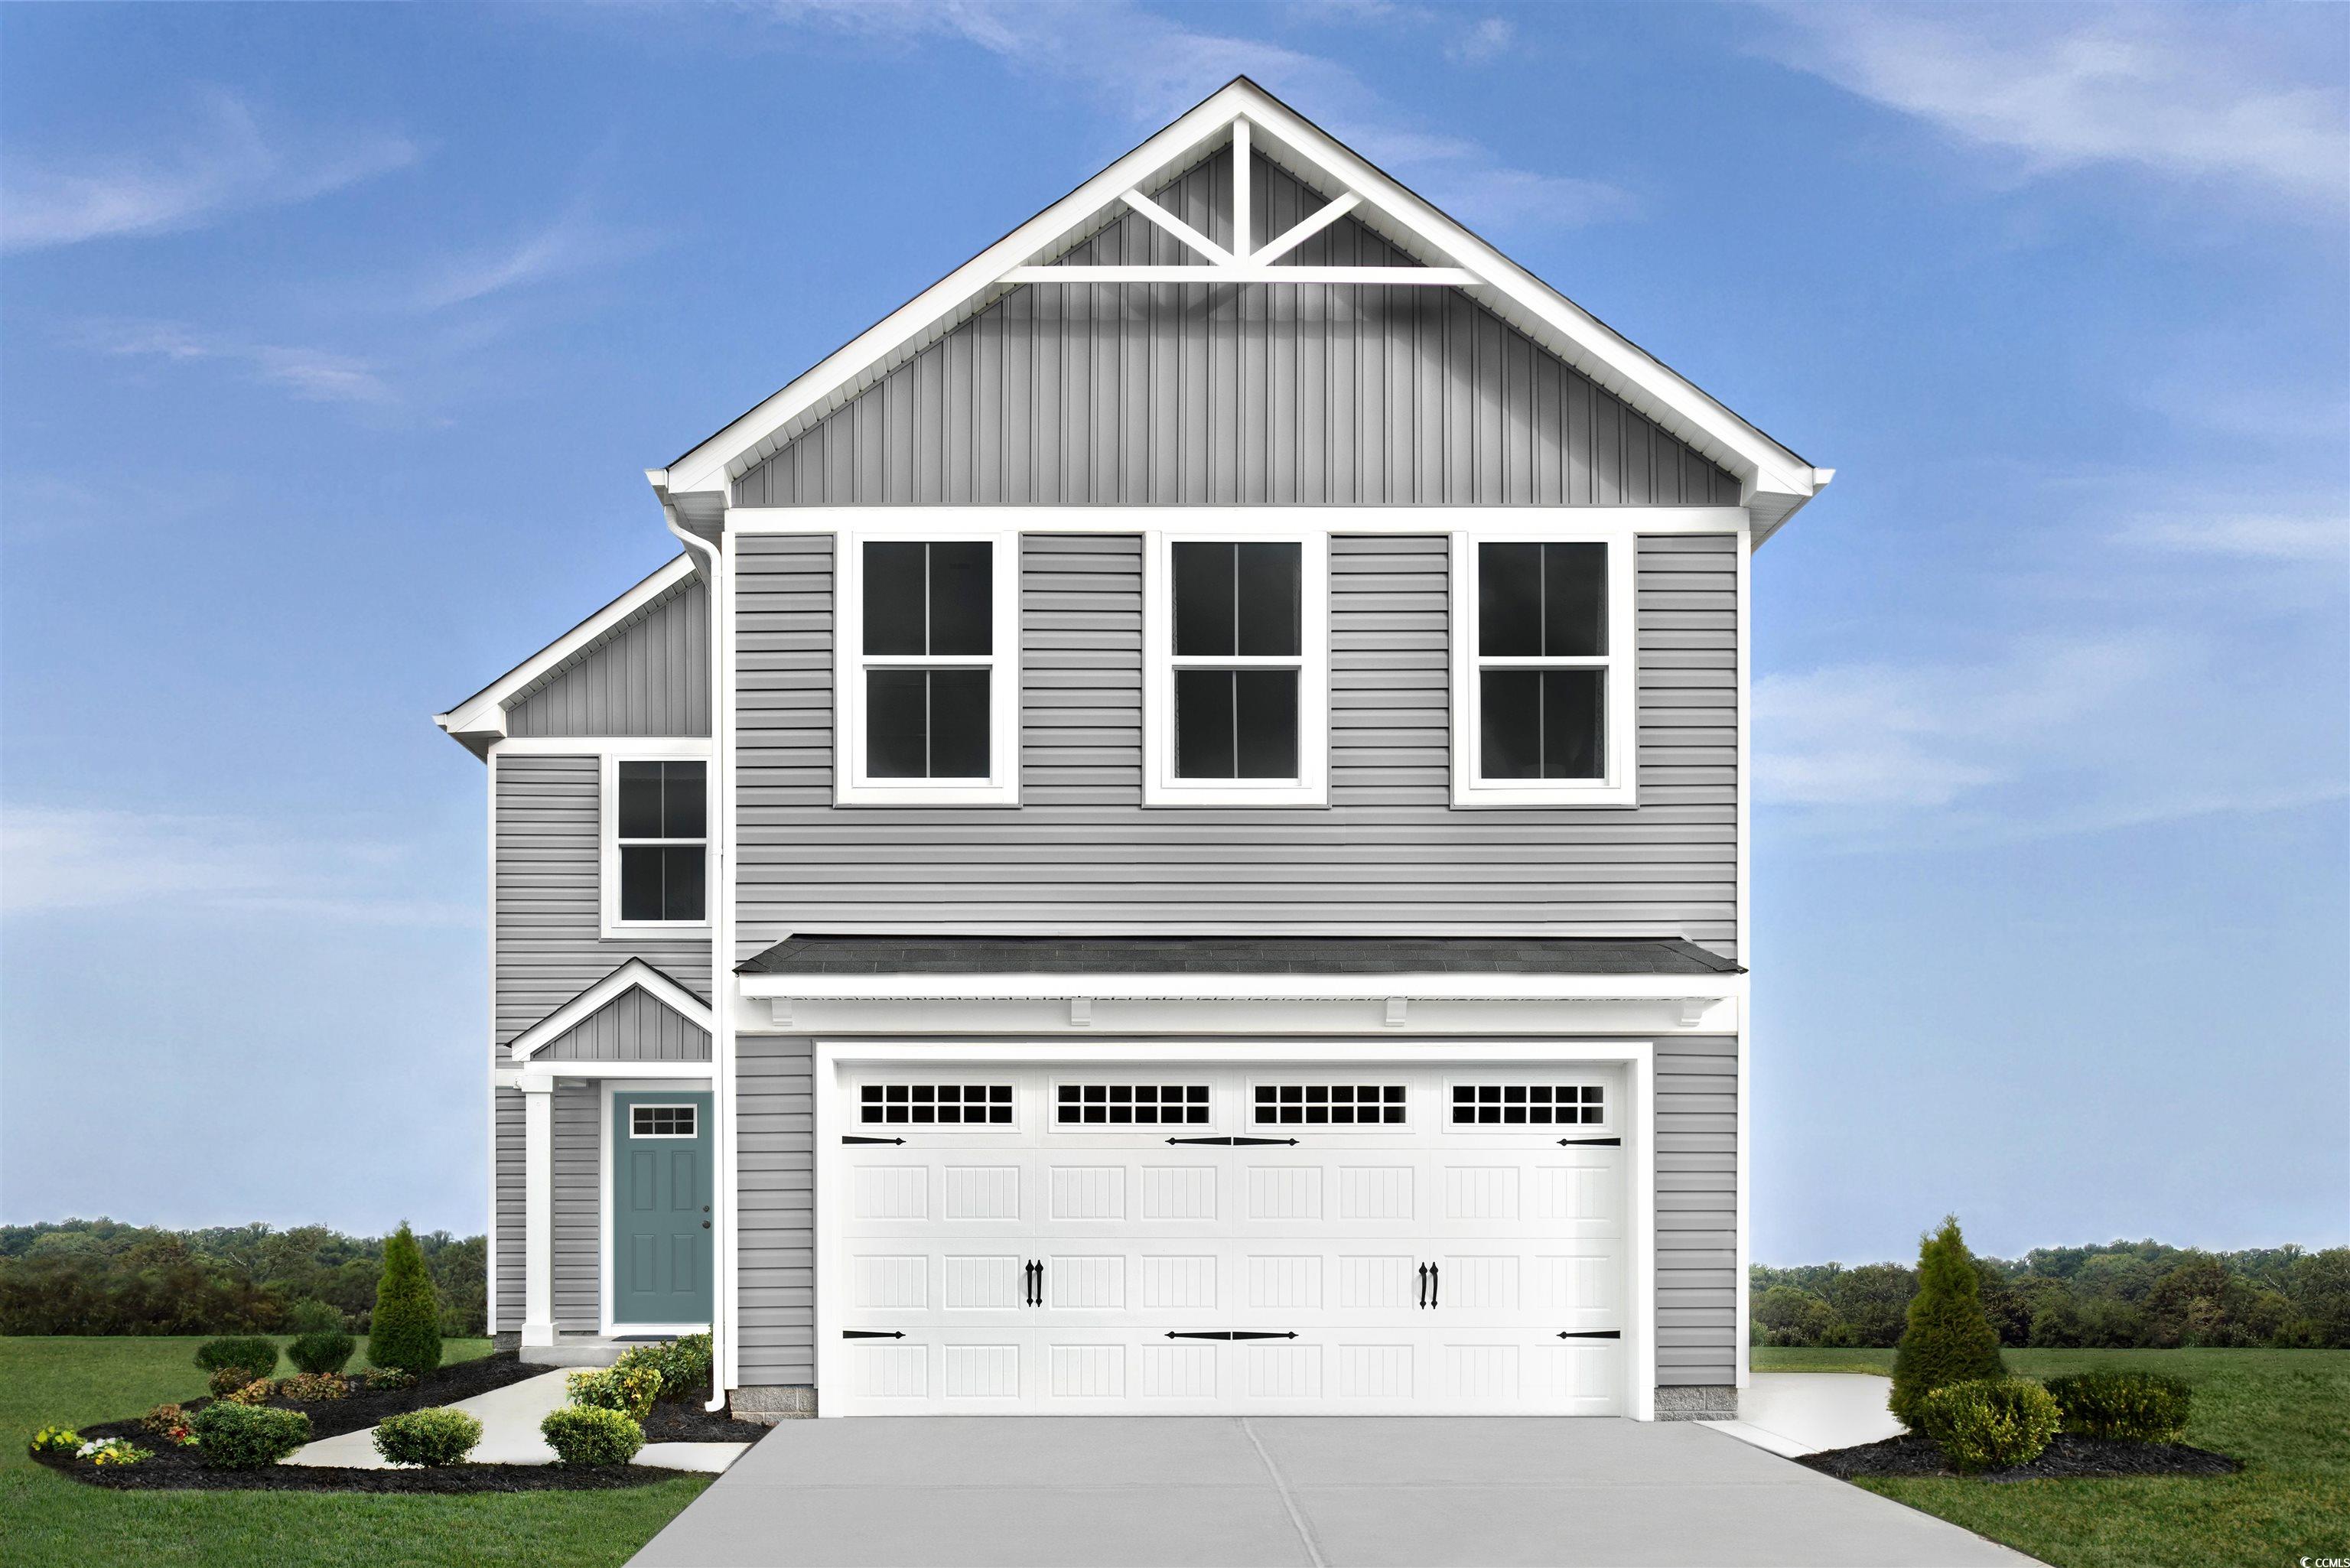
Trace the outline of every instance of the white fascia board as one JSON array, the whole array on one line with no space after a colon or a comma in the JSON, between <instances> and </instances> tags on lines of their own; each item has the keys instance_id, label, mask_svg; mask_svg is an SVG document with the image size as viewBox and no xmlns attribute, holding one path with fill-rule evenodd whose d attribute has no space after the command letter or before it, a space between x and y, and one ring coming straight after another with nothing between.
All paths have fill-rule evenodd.
<instances>
[{"instance_id":1,"label":"white fascia board","mask_svg":"<svg viewBox=\"0 0 2350 1568\"><path fill-rule=\"evenodd\" d=\"M588 647L696 572L692 557L683 552L554 641L446 712L434 715L435 724L452 735L468 734L505 736L504 701Z\"/></svg>"},{"instance_id":2,"label":"white fascia board","mask_svg":"<svg viewBox=\"0 0 2350 1568\"><path fill-rule=\"evenodd\" d=\"M639 988L705 1032L714 1033L715 1023L711 1007L641 959L631 959L514 1039L509 1047L510 1058L521 1062L632 988ZM566 1064L574 1069L602 1064Z\"/></svg>"},{"instance_id":3,"label":"white fascia board","mask_svg":"<svg viewBox=\"0 0 2350 1568\"><path fill-rule=\"evenodd\" d=\"M1236 120L1252 125L1266 152L1301 176L1316 172L1388 221L1382 230L1421 262L1466 269L1486 303L1658 422L1739 474L1744 502L1762 494L1787 498L1782 520L1825 483L1823 473L1672 370L1248 80L1238 78L672 463L647 476L664 495L725 490L732 475L782 446L781 431L987 293L1002 287L1011 269L1031 264L1138 189L1224 135Z\"/></svg>"},{"instance_id":4,"label":"white fascia board","mask_svg":"<svg viewBox=\"0 0 2350 1568\"><path fill-rule=\"evenodd\" d=\"M803 374L661 471L660 487L674 493L724 488L733 468L765 455L775 433L982 294L1000 286L1003 273L1037 256L1114 203L1123 208L1122 195L1220 136L1252 95L1239 81L1227 86Z\"/></svg>"},{"instance_id":5,"label":"white fascia board","mask_svg":"<svg viewBox=\"0 0 2350 1568\"><path fill-rule=\"evenodd\" d=\"M1467 1000L1641 1000L1740 997L1746 992L1745 974L1584 976L1442 972L1305 974L1166 972L1162 973L802 975L743 974L738 977L741 995L751 1000L1066 1000L1070 998L1178 1000L1305 1000L1383 998Z\"/></svg>"}]
</instances>

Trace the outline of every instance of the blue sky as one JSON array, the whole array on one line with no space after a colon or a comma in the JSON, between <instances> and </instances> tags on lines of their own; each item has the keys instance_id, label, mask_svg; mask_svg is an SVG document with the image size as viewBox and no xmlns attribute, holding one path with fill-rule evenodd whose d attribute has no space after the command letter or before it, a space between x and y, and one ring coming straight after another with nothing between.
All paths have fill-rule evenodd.
<instances>
[{"instance_id":1,"label":"blue sky","mask_svg":"<svg viewBox=\"0 0 2350 1568\"><path fill-rule=\"evenodd\" d=\"M1990 1251L2129 1235L2216 1246L2350 1241L2350 50L2344 8L1165 6L6 7L0 28L0 1214L480 1227L483 774L428 720L672 553L641 478L1240 70L1253 76L1839 479L1758 561L1753 1251L1763 1262L1899 1256L1947 1209Z\"/></svg>"}]
</instances>

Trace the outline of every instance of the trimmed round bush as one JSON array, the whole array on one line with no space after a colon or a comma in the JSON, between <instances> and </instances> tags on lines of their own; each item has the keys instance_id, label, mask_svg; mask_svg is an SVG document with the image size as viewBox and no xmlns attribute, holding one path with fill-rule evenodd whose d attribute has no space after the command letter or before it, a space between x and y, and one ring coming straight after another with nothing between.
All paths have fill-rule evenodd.
<instances>
[{"instance_id":1,"label":"trimmed round bush","mask_svg":"<svg viewBox=\"0 0 2350 1568\"><path fill-rule=\"evenodd\" d=\"M556 1410L544 1418L540 1430L563 1464L576 1468L626 1464L643 1446L643 1432L638 1421L620 1411L574 1404Z\"/></svg>"},{"instance_id":2,"label":"trimmed round bush","mask_svg":"<svg viewBox=\"0 0 2350 1568\"><path fill-rule=\"evenodd\" d=\"M308 1416L301 1412L224 1401L208 1406L193 1417L190 1424L206 1464L222 1469L259 1469L278 1462L309 1441L311 1428Z\"/></svg>"},{"instance_id":3,"label":"trimmed round bush","mask_svg":"<svg viewBox=\"0 0 2350 1568\"><path fill-rule=\"evenodd\" d=\"M374 1366L400 1367L421 1378L439 1367L442 1352L439 1303L421 1251L410 1227L404 1221L385 1244L382 1267L369 1338L369 1359Z\"/></svg>"},{"instance_id":4,"label":"trimmed round bush","mask_svg":"<svg viewBox=\"0 0 2350 1568\"><path fill-rule=\"evenodd\" d=\"M210 1374L231 1366L246 1369L246 1381L274 1375L278 1360L278 1347L273 1339L258 1335L217 1336L200 1345L194 1355L195 1366Z\"/></svg>"},{"instance_id":5,"label":"trimmed round bush","mask_svg":"<svg viewBox=\"0 0 2350 1568\"><path fill-rule=\"evenodd\" d=\"M2060 1410L2064 1431L2092 1438L2151 1442L2177 1441L2183 1434L2191 1407L2191 1389L2183 1381L2159 1374L2122 1370L2094 1370L2049 1379L2045 1386Z\"/></svg>"},{"instance_id":6,"label":"trimmed round bush","mask_svg":"<svg viewBox=\"0 0 2350 1568\"><path fill-rule=\"evenodd\" d=\"M567 1379L567 1390L571 1405L618 1411L639 1422L649 1413L662 1386L661 1375L652 1367L640 1365L629 1366L616 1365L612 1367L573 1373Z\"/></svg>"},{"instance_id":7,"label":"trimmed round bush","mask_svg":"<svg viewBox=\"0 0 2350 1568\"><path fill-rule=\"evenodd\" d=\"M388 1417L377 1426L373 1441L379 1454L389 1463L430 1467L459 1463L483 1436L482 1423L463 1411L443 1407L428 1407Z\"/></svg>"},{"instance_id":8,"label":"trimmed round bush","mask_svg":"<svg viewBox=\"0 0 2350 1568\"><path fill-rule=\"evenodd\" d=\"M633 1369L651 1369L659 1377L657 1398L673 1400L708 1390L712 1365L712 1344L711 1335L704 1334L630 1348L620 1355L612 1369L616 1374Z\"/></svg>"},{"instance_id":9,"label":"trimmed round bush","mask_svg":"<svg viewBox=\"0 0 2350 1568\"><path fill-rule=\"evenodd\" d=\"M286 1348L286 1357L299 1372L315 1375L339 1374L356 1352L358 1343L350 1334L338 1328L306 1333L293 1340Z\"/></svg>"},{"instance_id":10,"label":"trimmed round bush","mask_svg":"<svg viewBox=\"0 0 2350 1568\"><path fill-rule=\"evenodd\" d=\"M2012 1377L1964 1381L1932 1391L1923 1401L1922 1426L1957 1470L1968 1474L2030 1463L2043 1453L2061 1426L2058 1406L2044 1386L2030 1378Z\"/></svg>"},{"instance_id":11,"label":"trimmed round bush","mask_svg":"<svg viewBox=\"0 0 2350 1568\"><path fill-rule=\"evenodd\" d=\"M1921 1240L1918 1292L1907 1309L1906 1326L1898 1345L1888 1402L1889 1411L1911 1431L1921 1431L1925 1400L1934 1390L1960 1382L1999 1379L2006 1376L1998 1337L1981 1303L1980 1278L1954 1217L1947 1217L1938 1231Z\"/></svg>"}]
</instances>

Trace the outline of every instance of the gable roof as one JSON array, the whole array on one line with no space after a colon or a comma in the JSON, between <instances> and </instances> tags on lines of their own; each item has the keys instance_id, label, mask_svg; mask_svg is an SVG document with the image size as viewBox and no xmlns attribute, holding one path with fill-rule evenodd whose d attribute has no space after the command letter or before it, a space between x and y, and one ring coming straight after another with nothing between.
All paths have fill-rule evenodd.
<instances>
[{"instance_id":1,"label":"gable roof","mask_svg":"<svg viewBox=\"0 0 2350 1568\"><path fill-rule=\"evenodd\" d=\"M723 514L730 483L923 348L1021 283L1087 282L1084 268L1051 265L1130 210L1169 227L1141 192L1223 147L1254 148L1354 216L1430 270L1418 281L1466 289L1482 305L1736 478L1761 540L1828 482L1834 471L1814 467L1545 284L1245 77L1237 78L1089 180L661 470L646 471L659 497L686 518L708 524ZM1175 221L1177 236L1210 264L1121 271L1150 281L1291 283L1338 281L1338 269L1277 265L1277 254L1297 231L1238 256ZM1379 282L1411 282L1388 269Z\"/></svg>"},{"instance_id":2,"label":"gable roof","mask_svg":"<svg viewBox=\"0 0 2350 1568\"><path fill-rule=\"evenodd\" d=\"M632 958L509 1042L507 1048L511 1060L525 1060L600 1011L606 1005L632 990L640 990L706 1033L715 1029L712 1010L702 1000L653 965Z\"/></svg>"}]
</instances>

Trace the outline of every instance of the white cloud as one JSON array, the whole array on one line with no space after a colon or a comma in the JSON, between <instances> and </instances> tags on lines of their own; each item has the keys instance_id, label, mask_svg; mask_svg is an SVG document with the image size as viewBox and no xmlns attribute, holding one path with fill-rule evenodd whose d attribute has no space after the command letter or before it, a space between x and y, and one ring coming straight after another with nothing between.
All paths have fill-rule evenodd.
<instances>
[{"instance_id":1,"label":"white cloud","mask_svg":"<svg viewBox=\"0 0 2350 1568\"><path fill-rule=\"evenodd\" d=\"M555 220L506 245L487 248L452 260L437 269L415 293L419 308L433 310L477 300L502 292L641 254L657 244L656 237L646 232L607 227L592 220L582 206L577 205Z\"/></svg>"},{"instance_id":2,"label":"white cloud","mask_svg":"<svg viewBox=\"0 0 2350 1568\"><path fill-rule=\"evenodd\" d=\"M880 47L908 48L941 39L985 50L1015 73L1069 85L1139 128L1163 123L1240 74L1258 80L1439 205L1471 225L1513 230L1577 226L1626 216L1638 205L1628 193L1602 181L1551 174L1510 165L1481 142L1425 132L1401 116L1351 69L1336 60L1271 40L1207 30L1128 3L1049 5L824 3L785 0L773 13L786 24L824 27ZM1376 7L1375 20L1412 23L1435 15L1414 8Z\"/></svg>"},{"instance_id":3,"label":"white cloud","mask_svg":"<svg viewBox=\"0 0 2350 1568\"><path fill-rule=\"evenodd\" d=\"M2013 154L2026 174L2121 164L2203 184L2257 191L2333 221L2350 199L2350 99L2339 76L2340 15L2320 6L2300 18L2285 7L2066 7L2020 5L1908 7L1811 5L1783 11L1795 36L1773 53L1785 64L1819 75L1863 97L1934 124L1960 140Z\"/></svg>"},{"instance_id":4,"label":"white cloud","mask_svg":"<svg viewBox=\"0 0 2350 1568\"><path fill-rule=\"evenodd\" d=\"M1484 64L1499 58L1510 51L1516 40L1515 25L1501 16L1487 16L1476 23L1445 48L1448 57L1463 64Z\"/></svg>"},{"instance_id":5,"label":"white cloud","mask_svg":"<svg viewBox=\"0 0 2350 1568\"><path fill-rule=\"evenodd\" d=\"M371 361L313 348L249 343L228 337L207 336L172 323L99 324L88 330L85 340L100 353L125 358L155 358L173 362L217 361L238 365L255 379L286 389L301 400L384 407L398 403L400 398Z\"/></svg>"},{"instance_id":6,"label":"white cloud","mask_svg":"<svg viewBox=\"0 0 2350 1568\"><path fill-rule=\"evenodd\" d=\"M2350 513L2287 514L2255 512L2201 516L2151 517L2117 531L2116 540L2192 556L2224 556L2260 561L2340 566L2350 561Z\"/></svg>"},{"instance_id":7,"label":"white cloud","mask_svg":"<svg viewBox=\"0 0 2350 1568\"><path fill-rule=\"evenodd\" d=\"M103 909L215 909L374 924L426 925L475 923L477 910L416 898L402 885L402 851L366 840L325 841L289 834L283 824L215 815L181 815L13 804L0 808L1 910L12 917Z\"/></svg>"},{"instance_id":8,"label":"white cloud","mask_svg":"<svg viewBox=\"0 0 2350 1568\"><path fill-rule=\"evenodd\" d=\"M153 235L201 227L235 212L297 203L416 162L420 150L404 137L371 133L310 134L266 125L260 115L234 94L215 90L203 96L191 119L170 137L168 146L145 151L45 159L20 150L12 154L12 175L0 193L0 251L23 252L109 237Z\"/></svg>"}]
</instances>

